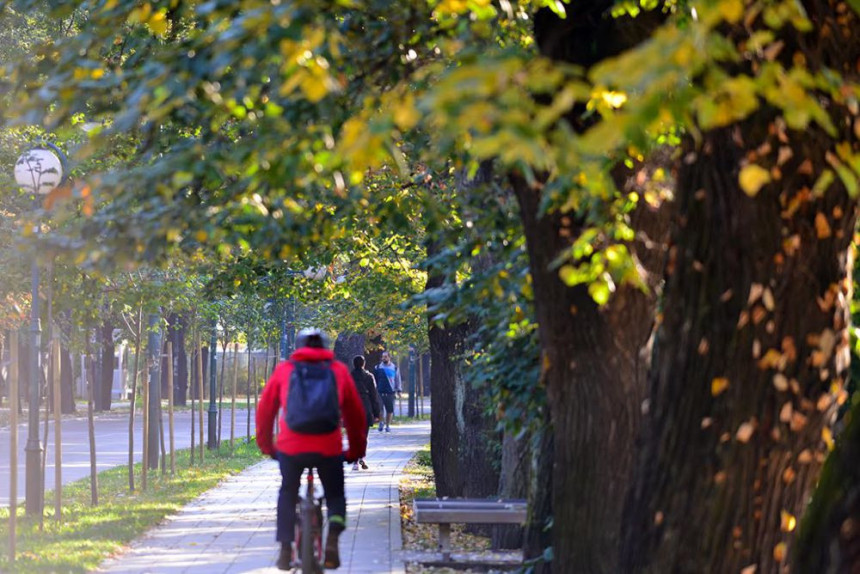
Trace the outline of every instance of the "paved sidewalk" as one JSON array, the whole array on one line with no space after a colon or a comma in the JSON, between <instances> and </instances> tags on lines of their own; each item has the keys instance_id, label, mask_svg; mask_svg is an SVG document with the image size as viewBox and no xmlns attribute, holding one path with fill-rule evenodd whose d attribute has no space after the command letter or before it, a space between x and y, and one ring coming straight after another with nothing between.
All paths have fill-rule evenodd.
<instances>
[{"instance_id":1,"label":"paved sidewalk","mask_svg":"<svg viewBox=\"0 0 860 574\"><path fill-rule=\"evenodd\" d=\"M275 542L275 510L280 477L276 463L266 461L250 468L209 491L134 543L126 553L103 564L99 572L126 573L203 574L253 572L278 572L274 567L278 548ZM367 471L352 471L350 466L345 466L348 528L340 537L341 565L337 572L348 574L402 573L404 569L398 555L402 547L398 486L401 470L417 449L429 442L430 432L429 420L396 426L389 435L371 431Z\"/></svg>"}]
</instances>

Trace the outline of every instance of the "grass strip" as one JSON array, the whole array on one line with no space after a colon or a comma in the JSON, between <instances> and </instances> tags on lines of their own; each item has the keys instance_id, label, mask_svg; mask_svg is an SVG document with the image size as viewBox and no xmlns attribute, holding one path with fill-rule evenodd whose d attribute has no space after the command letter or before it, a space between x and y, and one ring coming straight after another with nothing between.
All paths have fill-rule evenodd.
<instances>
[{"instance_id":1,"label":"grass strip","mask_svg":"<svg viewBox=\"0 0 860 574\"><path fill-rule=\"evenodd\" d=\"M23 506L18 508L18 537L16 562L10 565L7 545L9 508L0 509L0 572L34 572L83 573L93 570L107 558L207 490L211 489L224 479L261 460L256 444L239 441L231 453L226 441L219 452L208 451L203 465L189 467L189 449L177 451L176 475L161 477L159 471L150 471L147 491L130 493L128 487L127 466L116 467L99 473L99 507L90 506L90 482L89 477L64 486L63 523L57 524L53 519L53 506L47 504L44 531L39 532L38 519L25 518ZM46 493L45 501L52 501L52 494ZM137 474L141 472L141 463L135 465Z\"/></svg>"}]
</instances>

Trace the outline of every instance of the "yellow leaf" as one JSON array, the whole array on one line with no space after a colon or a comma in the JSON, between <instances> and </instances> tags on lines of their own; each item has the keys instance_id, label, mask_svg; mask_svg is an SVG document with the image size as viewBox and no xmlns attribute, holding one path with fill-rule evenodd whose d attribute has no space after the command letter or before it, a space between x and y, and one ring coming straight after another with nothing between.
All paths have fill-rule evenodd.
<instances>
[{"instance_id":1,"label":"yellow leaf","mask_svg":"<svg viewBox=\"0 0 860 574\"><path fill-rule=\"evenodd\" d=\"M750 164L741 169L739 176L739 183L743 191L750 197L755 197L763 186L771 181L771 175L769 171L756 164Z\"/></svg>"},{"instance_id":2,"label":"yellow leaf","mask_svg":"<svg viewBox=\"0 0 860 574\"><path fill-rule=\"evenodd\" d=\"M208 235L206 231L202 230L198 230L195 235L195 237L197 241L202 243L206 241L208 237Z\"/></svg>"},{"instance_id":3,"label":"yellow leaf","mask_svg":"<svg viewBox=\"0 0 860 574\"><path fill-rule=\"evenodd\" d=\"M781 530L785 532L790 532L794 530L796 526L796 517L783 509L780 514L781 518Z\"/></svg>"},{"instance_id":4,"label":"yellow leaf","mask_svg":"<svg viewBox=\"0 0 860 574\"><path fill-rule=\"evenodd\" d=\"M776 389L781 392L784 392L788 390L789 385L787 377L781 373L777 373L773 378L773 384Z\"/></svg>"},{"instance_id":5,"label":"yellow leaf","mask_svg":"<svg viewBox=\"0 0 860 574\"><path fill-rule=\"evenodd\" d=\"M328 89L324 80L324 79L313 74L305 74L300 83L300 87L305 96L310 102L315 103L323 99L328 94Z\"/></svg>"},{"instance_id":6,"label":"yellow leaf","mask_svg":"<svg viewBox=\"0 0 860 574\"><path fill-rule=\"evenodd\" d=\"M721 394L726 390L729 385L729 380L724 377L717 377L712 380L711 387L711 394L715 397Z\"/></svg>"},{"instance_id":7,"label":"yellow leaf","mask_svg":"<svg viewBox=\"0 0 860 574\"><path fill-rule=\"evenodd\" d=\"M408 94L396 103L393 110L393 118L395 123L400 130L406 131L414 127L418 122L420 118L419 114L415 106L414 97L412 94Z\"/></svg>"},{"instance_id":8,"label":"yellow leaf","mask_svg":"<svg viewBox=\"0 0 860 574\"><path fill-rule=\"evenodd\" d=\"M786 552L786 545L783 541L774 546L773 553L773 557L777 562L781 562L784 560Z\"/></svg>"},{"instance_id":9,"label":"yellow leaf","mask_svg":"<svg viewBox=\"0 0 860 574\"><path fill-rule=\"evenodd\" d=\"M739 442L743 443L747 443L752 436L755 429L754 423L750 421L741 424L736 433L736 438Z\"/></svg>"},{"instance_id":10,"label":"yellow leaf","mask_svg":"<svg viewBox=\"0 0 860 574\"><path fill-rule=\"evenodd\" d=\"M167 31L169 21L167 19L164 11L159 11L152 14L147 23L153 34L159 36L163 36Z\"/></svg>"},{"instance_id":11,"label":"yellow leaf","mask_svg":"<svg viewBox=\"0 0 860 574\"><path fill-rule=\"evenodd\" d=\"M834 441L831 429L826 427L822 429L821 434L822 438L827 446L829 452L834 449Z\"/></svg>"},{"instance_id":12,"label":"yellow leaf","mask_svg":"<svg viewBox=\"0 0 860 574\"><path fill-rule=\"evenodd\" d=\"M832 233L830 225L826 217L823 213L820 212L816 214L815 220L815 224L816 232L818 239L825 239L831 236Z\"/></svg>"},{"instance_id":13,"label":"yellow leaf","mask_svg":"<svg viewBox=\"0 0 860 574\"><path fill-rule=\"evenodd\" d=\"M769 368L777 367L781 364L784 358L782 353L775 349L769 349L765 354L765 356L759 361L758 365L760 369L765 370Z\"/></svg>"},{"instance_id":14,"label":"yellow leaf","mask_svg":"<svg viewBox=\"0 0 860 574\"><path fill-rule=\"evenodd\" d=\"M727 22L734 24L740 20L744 13L744 4L739 0L723 0L718 7L720 13Z\"/></svg>"}]
</instances>

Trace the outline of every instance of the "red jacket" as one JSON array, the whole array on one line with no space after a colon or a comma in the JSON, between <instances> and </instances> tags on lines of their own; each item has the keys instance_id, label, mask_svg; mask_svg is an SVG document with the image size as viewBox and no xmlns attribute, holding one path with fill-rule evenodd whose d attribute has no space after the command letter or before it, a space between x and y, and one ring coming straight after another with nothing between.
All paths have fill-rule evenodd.
<instances>
[{"instance_id":1,"label":"red jacket","mask_svg":"<svg viewBox=\"0 0 860 574\"><path fill-rule=\"evenodd\" d=\"M343 453L341 428L328 434L314 435L297 433L289 429L282 413L286 406L289 386L293 365L290 361L307 362L331 361L338 390L341 414L349 442L348 458L352 460L364 456L366 448L366 437L364 433L366 426L364 408L356 387L346 365L334 359L333 351L325 349L304 347L298 349L291 355L290 360L279 364L264 388L256 413L256 439L258 446L263 453L271 456L277 450L285 454L319 453L324 456L337 456ZM279 426L277 444L273 446L273 429L276 415Z\"/></svg>"}]
</instances>

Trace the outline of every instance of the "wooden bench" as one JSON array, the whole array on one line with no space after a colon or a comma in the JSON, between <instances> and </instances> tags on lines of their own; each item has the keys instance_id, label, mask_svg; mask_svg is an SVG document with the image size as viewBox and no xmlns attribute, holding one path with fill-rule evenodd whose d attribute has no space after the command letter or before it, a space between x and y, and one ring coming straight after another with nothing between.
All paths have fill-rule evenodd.
<instances>
[{"instance_id":1,"label":"wooden bench","mask_svg":"<svg viewBox=\"0 0 860 574\"><path fill-rule=\"evenodd\" d=\"M414 518L417 523L437 523L439 527L439 550L442 554L445 561L449 561L451 557L450 524L517 524L521 525L525 523L527 514L526 501L522 500L448 499L416 499L413 504Z\"/></svg>"}]
</instances>

